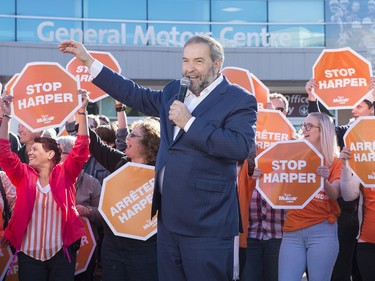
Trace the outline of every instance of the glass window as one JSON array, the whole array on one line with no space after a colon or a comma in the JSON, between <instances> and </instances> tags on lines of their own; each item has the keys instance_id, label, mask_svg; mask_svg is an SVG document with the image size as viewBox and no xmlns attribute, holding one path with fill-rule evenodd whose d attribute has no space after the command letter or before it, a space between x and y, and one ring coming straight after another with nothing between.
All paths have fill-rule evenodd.
<instances>
[{"instance_id":1,"label":"glass window","mask_svg":"<svg viewBox=\"0 0 375 281\"><path fill-rule=\"evenodd\" d=\"M114 99L109 96L103 99L102 99L96 103L100 109L100 114L104 114L112 120L117 120L117 112L116 114L114 103L115 105ZM126 112L128 119L128 126L134 118L135 117L145 116L144 114L133 109L129 107L127 107Z\"/></svg>"},{"instance_id":2,"label":"glass window","mask_svg":"<svg viewBox=\"0 0 375 281\"><path fill-rule=\"evenodd\" d=\"M320 24L324 22L324 0L307 0L303 1L297 0L269 0L268 7L268 19L270 23L296 23L295 25L291 24L274 24L269 25L269 33L274 34L275 37L283 37L285 42L288 42L288 46L284 47L320 47L324 46L324 25Z\"/></svg>"},{"instance_id":3,"label":"glass window","mask_svg":"<svg viewBox=\"0 0 375 281\"><path fill-rule=\"evenodd\" d=\"M236 21L259 22L267 22L267 1L263 0L239 0L235 1L229 0L212 0L212 21L220 22L229 21Z\"/></svg>"},{"instance_id":4,"label":"glass window","mask_svg":"<svg viewBox=\"0 0 375 281\"><path fill-rule=\"evenodd\" d=\"M326 10L326 16L325 21L327 22L326 31L326 45L330 48L344 47L361 48L370 48L372 54L375 43L375 1L359 0L349 1L327 0L325 4ZM373 64L373 59L371 59Z\"/></svg>"},{"instance_id":5,"label":"glass window","mask_svg":"<svg viewBox=\"0 0 375 281\"><path fill-rule=\"evenodd\" d=\"M111 119L117 119L117 116L114 105L115 103L113 98L109 96L105 98L100 100L98 103L100 110L100 114L101 114L105 115Z\"/></svg>"},{"instance_id":6,"label":"glass window","mask_svg":"<svg viewBox=\"0 0 375 281\"><path fill-rule=\"evenodd\" d=\"M221 23L212 25L213 36L221 41L222 44L226 47L268 47L266 31L267 33L267 25L258 23L267 23L267 1L263 0L241 0L237 1L227 0L212 0L212 4L211 21Z\"/></svg>"},{"instance_id":7,"label":"glass window","mask_svg":"<svg viewBox=\"0 0 375 281\"><path fill-rule=\"evenodd\" d=\"M104 21L88 21L84 22L85 35L83 42L91 44L110 44L114 45L118 44L125 45L143 45L144 38L146 35L142 36L145 32L147 24L143 23L125 22L135 20L143 21L147 19L147 0L114 0L110 1L94 0L83 0L84 6L84 17L92 19L107 19Z\"/></svg>"},{"instance_id":8,"label":"glass window","mask_svg":"<svg viewBox=\"0 0 375 281\"><path fill-rule=\"evenodd\" d=\"M211 36L209 21L210 21L210 0L148 0L148 19L151 21L167 21L164 23L149 23L147 32L151 34L148 38L148 44L152 45L173 46L183 46L186 40L197 33L204 33ZM185 21L190 22L195 21L200 22L197 24L182 24L168 23L168 21Z\"/></svg>"},{"instance_id":9,"label":"glass window","mask_svg":"<svg viewBox=\"0 0 375 281\"><path fill-rule=\"evenodd\" d=\"M42 19L17 19L17 41L40 42L57 42L68 39L73 39L78 40L82 32L82 22L73 20ZM82 18L82 5L81 1L74 0L54 1L52 6L50 0L38 0L38 4L36 5L35 1L23 0L17 0L17 15L56 17Z\"/></svg>"},{"instance_id":10,"label":"glass window","mask_svg":"<svg viewBox=\"0 0 375 281\"><path fill-rule=\"evenodd\" d=\"M353 48L372 48L375 44L375 1L361 0L219 0L115 0L108 1L96 0L67 0L61 1L39 0L1 0L0 14L20 16L19 19L0 17L0 40L55 43L69 38L89 44L181 46L192 36L198 33L210 35L220 40L225 47L338 47L349 46ZM27 19L22 16L49 17L45 19ZM67 18L66 20L58 19L60 17Z\"/></svg>"},{"instance_id":11,"label":"glass window","mask_svg":"<svg viewBox=\"0 0 375 281\"><path fill-rule=\"evenodd\" d=\"M3 17L5 18L0 18L0 40L3 41L14 41L16 37L15 34L16 34L15 29L15 19L13 18L9 18ZM0 14L10 15L14 15L15 13L15 0L2 0L0 6Z\"/></svg>"}]
</instances>

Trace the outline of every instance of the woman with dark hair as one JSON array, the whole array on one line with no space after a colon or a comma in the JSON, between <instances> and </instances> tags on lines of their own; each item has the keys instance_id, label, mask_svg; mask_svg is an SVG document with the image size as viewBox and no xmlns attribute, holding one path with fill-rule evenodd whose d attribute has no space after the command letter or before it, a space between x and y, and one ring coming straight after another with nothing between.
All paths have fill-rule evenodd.
<instances>
[{"instance_id":1,"label":"woman with dark hair","mask_svg":"<svg viewBox=\"0 0 375 281\"><path fill-rule=\"evenodd\" d=\"M101 250L103 281L109 281L113 280L122 281L136 281L141 280L154 281L158 280L156 244L156 234L145 241L116 236L112 232L106 224L104 227L104 237ZM160 125L157 120L150 118L146 118L134 122L131 127L131 131L126 138L127 147L124 152L114 149L103 143L94 131L90 129L90 153L100 164L112 173L129 161L140 164L155 165L158 150L160 141Z\"/></svg>"},{"instance_id":2,"label":"woman with dark hair","mask_svg":"<svg viewBox=\"0 0 375 281\"><path fill-rule=\"evenodd\" d=\"M88 146L89 142L86 113L87 99L83 97L82 106L78 111L79 121L81 125L78 131L78 136L74 147L64 162L60 163L61 155L61 150L55 139L47 137L38 137L28 153L29 164L22 163L17 155L10 150L9 135L10 105L13 96L3 96L0 101L4 113L2 123L0 127L0 165L16 188L17 198L12 216L4 233L4 237L15 249L19 262L19 281L38 280L53 280L59 281L74 280L76 257L76 253L80 245L80 239L84 233L78 213L75 207L75 182L88 157Z\"/></svg>"}]
</instances>

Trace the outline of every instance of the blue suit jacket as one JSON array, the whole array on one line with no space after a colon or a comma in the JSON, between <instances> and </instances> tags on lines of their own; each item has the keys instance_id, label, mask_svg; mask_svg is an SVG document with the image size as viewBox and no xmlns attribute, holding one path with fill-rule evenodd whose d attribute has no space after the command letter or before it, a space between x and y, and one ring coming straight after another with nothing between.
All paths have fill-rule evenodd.
<instances>
[{"instance_id":1,"label":"blue suit jacket","mask_svg":"<svg viewBox=\"0 0 375 281\"><path fill-rule=\"evenodd\" d=\"M257 104L256 99L242 88L229 83L225 78L195 109L192 113L196 118L187 132L181 131L173 141L174 129L172 122L168 119L170 106L176 98L180 85L178 80L171 82L162 90L154 90L142 87L104 67L100 74L92 81L98 86L117 100L148 115L160 117L161 127L161 140L155 169L156 173L152 216L159 210L158 217L169 230L183 235L209 237L227 237L238 235L239 227L238 201L236 187L236 162L246 159L249 154L250 148L255 145L254 138L254 131L257 114ZM159 173L165 166L162 195L159 187Z\"/></svg>"}]
</instances>

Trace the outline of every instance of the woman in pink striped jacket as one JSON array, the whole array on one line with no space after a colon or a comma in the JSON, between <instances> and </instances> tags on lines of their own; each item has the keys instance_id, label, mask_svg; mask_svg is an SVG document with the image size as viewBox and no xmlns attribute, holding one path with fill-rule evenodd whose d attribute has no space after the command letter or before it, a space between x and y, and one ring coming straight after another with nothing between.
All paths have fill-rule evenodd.
<instances>
[{"instance_id":1,"label":"woman in pink striped jacket","mask_svg":"<svg viewBox=\"0 0 375 281\"><path fill-rule=\"evenodd\" d=\"M3 119L0 129L0 165L16 188L17 198L12 217L4 233L5 238L15 250L18 257L19 271L19 281L38 280L74 280L76 253L80 245L80 239L83 234L83 228L77 211L75 207L75 183L78 176L88 158L89 153L88 148L89 143L86 113L87 99L83 98L82 105L78 112L80 123L77 139L73 148L64 162L60 164L61 150L55 139L44 137L36 138L34 143L29 153L29 164L25 164L20 161L17 155L10 150L9 136L10 106L12 96L3 96L0 101L0 105L4 112Z\"/></svg>"}]
</instances>

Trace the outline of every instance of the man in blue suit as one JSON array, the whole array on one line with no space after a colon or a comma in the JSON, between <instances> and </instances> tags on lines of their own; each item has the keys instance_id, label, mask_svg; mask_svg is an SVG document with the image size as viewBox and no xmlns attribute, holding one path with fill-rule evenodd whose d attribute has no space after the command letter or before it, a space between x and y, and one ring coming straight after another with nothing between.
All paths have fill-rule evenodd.
<instances>
[{"instance_id":1,"label":"man in blue suit","mask_svg":"<svg viewBox=\"0 0 375 281\"><path fill-rule=\"evenodd\" d=\"M116 99L148 115L161 117L161 141L155 171L156 173L152 217L158 212L158 260L159 280L164 281L207 281L232 280L233 276L234 237L239 234L239 222L238 201L236 189L236 163L247 158L250 150L254 145L254 131L257 114L257 100L242 88L229 83L220 73L224 59L224 50L220 43L211 37L198 35L191 38L186 42L183 51L182 76L189 78L191 82L184 102L176 100L180 86L180 80L172 81L161 90L153 90L137 85L132 81L113 72L90 56L82 44L70 40L61 42L59 48L61 52L73 54L90 69L94 84Z\"/></svg>"}]
</instances>

